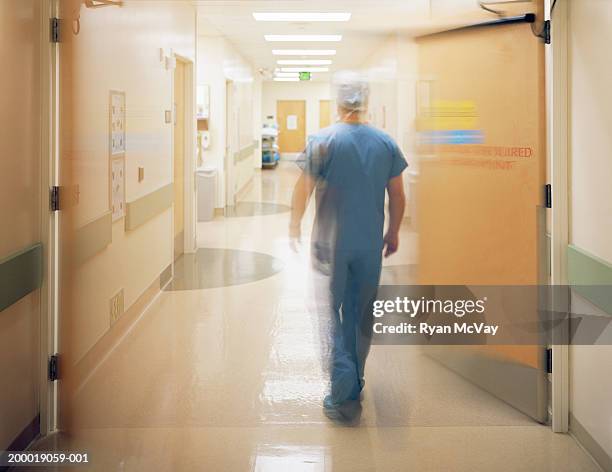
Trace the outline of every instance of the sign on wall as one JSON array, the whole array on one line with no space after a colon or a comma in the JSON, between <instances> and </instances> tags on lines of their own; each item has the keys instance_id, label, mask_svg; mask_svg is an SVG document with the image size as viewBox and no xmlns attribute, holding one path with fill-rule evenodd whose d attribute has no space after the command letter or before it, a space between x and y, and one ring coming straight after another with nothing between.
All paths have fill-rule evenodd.
<instances>
[{"instance_id":1,"label":"sign on wall","mask_svg":"<svg viewBox=\"0 0 612 472\"><path fill-rule=\"evenodd\" d=\"M113 222L125 216L125 164L126 142L126 97L124 92L116 91L110 91L109 108L109 159L110 205L113 218Z\"/></svg>"}]
</instances>

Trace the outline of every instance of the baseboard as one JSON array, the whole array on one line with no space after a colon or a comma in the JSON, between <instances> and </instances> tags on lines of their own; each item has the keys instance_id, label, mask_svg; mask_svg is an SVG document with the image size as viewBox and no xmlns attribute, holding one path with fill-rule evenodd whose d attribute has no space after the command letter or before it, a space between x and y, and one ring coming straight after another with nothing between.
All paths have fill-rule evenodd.
<instances>
[{"instance_id":1,"label":"baseboard","mask_svg":"<svg viewBox=\"0 0 612 472\"><path fill-rule=\"evenodd\" d=\"M569 425L570 433L582 447L605 472L612 472L612 458L596 440L591 435L577 419L570 413Z\"/></svg>"},{"instance_id":2,"label":"baseboard","mask_svg":"<svg viewBox=\"0 0 612 472\"><path fill-rule=\"evenodd\" d=\"M165 269L143 292L138 298L79 361L74 365L73 370L75 385L78 385L77 391L85 384L91 375L97 368L119 344L124 337L139 319L142 314L161 292L162 282L162 277L167 278L167 269Z\"/></svg>"},{"instance_id":3,"label":"baseboard","mask_svg":"<svg viewBox=\"0 0 612 472\"><path fill-rule=\"evenodd\" d=\"M11 451L16 452L25 451L30 445L40 434L40 415L38 414L19 434L6 449L6 451ZM4 472L9 470L9 466L0 466L0 472ZM4 450L2 454L6 454Z\"/></svg>"},{"instance_id":4,"label":"baseboard","mask_svg":"<svg viewBox=\"0 0 612 472\"><path fill-rule=\"evenodd\" d=\"M298 160L302 153L281 153L281 160L284 161L298 161Z\"/></svg>"}]
</instances>

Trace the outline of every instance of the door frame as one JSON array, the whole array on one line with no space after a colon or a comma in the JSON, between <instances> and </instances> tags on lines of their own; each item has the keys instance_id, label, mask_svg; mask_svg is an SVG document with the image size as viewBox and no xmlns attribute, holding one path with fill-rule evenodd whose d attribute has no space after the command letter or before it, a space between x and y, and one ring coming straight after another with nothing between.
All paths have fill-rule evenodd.
<instances>
[{"instance_id":1,"label":"door frame","mask_svg":"<svg viewBox=\"0 0 612 472\"><path fill-rule=\"evenodd\" d=\"M40 434L44 436L56 430L58 422L58 388L57 381L53 382L48 379L48 364L50 356L57 353L59 349L58 328L59 319L58 302L59 262L59 214L49 210L49 193L52 186L59 185L59 44L49 41L50 18L59 17L59 0L46 0L41 3L40 20L41 114L41 141L40 216L41 238L43 245L43 279L41 287L39 383Z\"/></svg>"},{"instance_id":2,"label":"door frame","mask_svg":"<svg viewBox=\"0 0 612 472\"><path fill-rule=\"evenodd\" d=\"M185 99L184 108L184 192L183 204L184 210L184 253L193 253L197 250L196 221L196 187L195 182L197 139L196 94L196 87L195 66L193 60L174 53L174 59L185 67L184 86ZM174 90L175 69L173 69L172 88L172 102L175 103ZM174 170L174 131L172 137L172 166ZM174 236L172 242L174 254ZM173 228L174 226L174 212L173 214Z\"/></svg>"},{"instance_id":3,"label":"door frame","mask_svg":"<svg viewBox=\"0 0 612 472\"><path fill-rule=\"evenodd\" d=\"M237 150L234 145L234 137L237 141L238 136L233 136L232 132L239 134L237 118L234 108L235 96L234 81L226 79L225 86L225 144L223 169L224 179L224 211L225 215L232 211L236 203L236 195L234 183L234 154Z\"/></svg>"},{"instance_id":4,"label":"door frame","mask_svg":"<svg viewBox=\"0 0 612 472\"><path fill-rule=\"evenodd\" d=\"M567 273L567 249L569 242L569 111L569 54L568 50L569 26L569 0L558 0L555 5L552 23L552 40L549 53L547 57L546 78L549 91L548 115L550 160L551 164L550 175L554 198L551 214L551 285L564 285L568 284ZM569 429L569 352L568 339L560 339L552 345L551 403L552 415L552 428L553 432L566 433ZM546 12L551 12L552 0L544 0Z\"/></svg>"}]
</instances>

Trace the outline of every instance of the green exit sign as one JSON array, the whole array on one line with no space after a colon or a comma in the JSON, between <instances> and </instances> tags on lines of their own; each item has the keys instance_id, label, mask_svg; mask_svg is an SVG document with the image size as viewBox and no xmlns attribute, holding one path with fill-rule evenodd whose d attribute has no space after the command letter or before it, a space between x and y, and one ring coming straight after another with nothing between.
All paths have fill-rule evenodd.
<instances>
[{"instance_id":1,"label":"green exit sign","mask_svg":"<svg viewBox=\"0 0 612 472\"><path fill-rule=\"evenodd\" d=\"M300 71L299 76L300 81L310 81L311 79L311 73L309 72L301 72Z\"/></svg>"}]
</instances>

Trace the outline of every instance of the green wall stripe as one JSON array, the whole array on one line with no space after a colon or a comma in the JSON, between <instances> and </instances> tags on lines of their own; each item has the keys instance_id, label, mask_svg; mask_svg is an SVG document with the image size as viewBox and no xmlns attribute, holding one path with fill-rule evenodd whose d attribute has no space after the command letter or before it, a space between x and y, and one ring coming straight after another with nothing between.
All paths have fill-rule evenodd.
<instances>
[{"instance_id":1,"label":"green wall stripe","mask_svg":"<svg viewBox=\"0 0 612 472\"><path fill-rule=\"evenodd\" d=\"M612 314L612 290L602 290L596 287L603 285L612 287L612 264L573 245L568 245L568 280L573 289L580 295L609 314Z\"/></svg>"},{"instance_id":2,"label":"green wall stripe","mask_svg":"<svg viewBox=\"0 0 612 472\"><path fill-rule=\"evenodd\" d=\"M75 259L79 264L84 262L96 254L103 250L112 243L112 214L110 211L78 229L76 233L75 246Z\"/></svg>"},{"instance_id":3,"label":"green wall stripe","mask_svg":"<svg viewBox=\"0 0 612 472\"><path fill-rule=\"evenodd\" d=\"M173 184L169 184L134 201L126 203L126 208L125 229L128 231L133 230L172 206L174 198Z\"/></svg>"},{"instance_id":4,"label":"green wall stripe","mask_svg":"<svg viewBox=\"0 0 612 472\"><path fill-rule=\"evenodd\" d=\"M237 163L252 156L252 154L256 151L259 144L259 140L255 140L252 144L247 146L243 148L239 151L234 154L234 163Z\"/></svg>"},{"instance_id":5,"label":"green wall stripe","mask_svg":"<svg viewBox=\"0 0 612 472\"><path fill-rule=\"evenodd\" d=\"M38 243L32 246L11 255L0 261L0 311L2 311L33 291L41 287L43 275L42 244Z\"/></svg>"}]
</instances>

